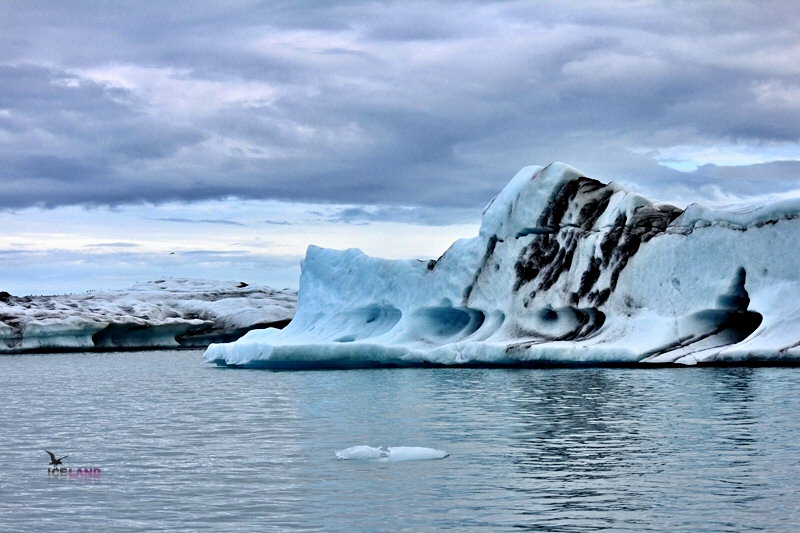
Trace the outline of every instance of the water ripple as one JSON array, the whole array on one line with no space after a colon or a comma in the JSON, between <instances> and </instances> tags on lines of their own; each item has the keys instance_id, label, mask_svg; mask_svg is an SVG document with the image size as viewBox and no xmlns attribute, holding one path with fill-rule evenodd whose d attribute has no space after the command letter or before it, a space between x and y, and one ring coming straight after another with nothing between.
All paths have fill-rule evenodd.
<instances>
[{"instance_id":1,"label":"water ripple","mask_svg":"<svg viewBox=\"0 0 800 533\"><path fill-rule=\"evenodd\" d=\"M0 507L0 529L81 531L85 530L404 531L553 531L791 531L800 528L800 409L800 368L673 369L387 369L317 372L237 371L199 365L199 351L0 357L0 428L5 446L0 462L4 477ZM447 450L451 455L444 461L401 462L337 461L333 453L356 443L393 443ZM101 479L49 478L44 448L70 456L65 465L101 467Z\"/></svg>"}]
</instances>

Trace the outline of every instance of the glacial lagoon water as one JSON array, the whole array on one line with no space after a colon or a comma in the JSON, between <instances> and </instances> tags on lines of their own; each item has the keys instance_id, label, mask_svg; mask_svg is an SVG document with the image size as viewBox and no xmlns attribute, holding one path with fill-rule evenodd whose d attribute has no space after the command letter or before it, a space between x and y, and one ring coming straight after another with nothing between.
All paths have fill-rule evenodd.
<instances>
[{"instance_id":1,"label":"glacial lagoon water","mask_svg":"<svg viewBox=\"0 0 800 533\"><path fill-rule=\"evenodd\" d=\"M361 531L797 531L800 527L800 368L509 369L437 368L275 372L218 368L200 364L201 351L146 352L0 356L0 530L113 531L144 530ZM358 445L431 447L451 453L443 460L389 462L336 460L335 451ZM67 457L66 468L100 467L101 477L48 476L46 449Z\"/></svg>"}]
</instances>

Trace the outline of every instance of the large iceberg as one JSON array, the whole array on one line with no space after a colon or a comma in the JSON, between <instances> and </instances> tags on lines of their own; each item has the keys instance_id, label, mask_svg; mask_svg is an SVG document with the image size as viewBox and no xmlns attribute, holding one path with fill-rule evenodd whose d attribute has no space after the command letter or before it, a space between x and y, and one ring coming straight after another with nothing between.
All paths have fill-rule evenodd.
<instances>
[{"instance_id":1,"label":"large iceberg","mask_svg":"<svg viewBox=\"0 0 800 533\"><path fill-rule=\"evenodd\" d=\"M310 247L303 263L297 314L287 328L251 331L234 343L210 345L204 359L222 365L269 368L352 367L379 365L450 365L679 364L800 361L800 203L800 199L717 210L692 204L684 210L651 201L615 183L603 184L562 163L523 168L485 210L478 237L456 241L440 259L426 262L374 259L355 249L337 251Z\"/></svg>"},{"instance_id":2,"label":"large iceberg","mask_svg":"<svg viewBox=\"0 0 800 533\"><path fill-rule=\"evenodd\" d=\"M18 297L0 291L0 353L14 353L38 351L99 350L157 348L204 347L211 343L235 340L252 329L285 326L292 318L296 305L296 293L291 290L277 290L241 282L224 282L170 278L137 285L127 290L98 291L72 295Z\"/></svg>"}]
</instances>

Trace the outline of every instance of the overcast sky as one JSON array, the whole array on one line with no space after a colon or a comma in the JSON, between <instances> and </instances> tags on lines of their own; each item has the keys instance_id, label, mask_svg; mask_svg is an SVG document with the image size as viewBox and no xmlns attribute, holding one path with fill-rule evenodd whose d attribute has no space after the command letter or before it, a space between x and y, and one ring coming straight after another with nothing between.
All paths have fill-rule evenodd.
<instances>
[{"instance_id":1,"label":"overcast sky","mask_svg":"<svg viewBox=\"0 0 800 533\"><path fill-rule=\"evenodd\" d=\"M656 199L675 202L726 202L767 194L795 194L800 187L800 13L795 2L616 2L390 2L255 2L0 1L0 286L0 291L41 293L123 286L165 275L233 279L296 287L299 261L307 245L354 246L387 258L439 255L452 239L475 233L482 208L523 165L564 161L599 179L616 181Z\"/></svg>"}]
</instances>

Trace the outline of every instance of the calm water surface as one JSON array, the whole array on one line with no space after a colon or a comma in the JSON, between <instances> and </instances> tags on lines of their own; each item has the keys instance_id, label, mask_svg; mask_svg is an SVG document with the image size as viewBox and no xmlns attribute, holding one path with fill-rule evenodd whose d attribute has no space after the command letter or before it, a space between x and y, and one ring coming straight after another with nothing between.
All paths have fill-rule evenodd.
<instances>
[{"instance_id":1,"label":"calm water surface","mask_svg":"<svg viewBox=\"0 0 800 533\"><path fill-rule=\"evenodd\" d=\"M0 356L0 530L152 530L497 531L526 530L557 531L797 531L800 527L800 368L576 369L396 369L278 372L223 369L200 365L201 351ZM448 450L452 455L445 460L392 463L336 460L334 451L360 444L375 446L424 446ZM99 481L48 477L46 449L66 456L65 467L101 467Z\"/></svg>"}]
</instances>

